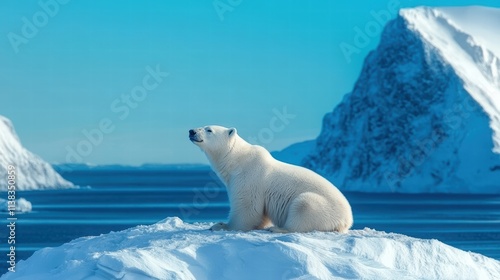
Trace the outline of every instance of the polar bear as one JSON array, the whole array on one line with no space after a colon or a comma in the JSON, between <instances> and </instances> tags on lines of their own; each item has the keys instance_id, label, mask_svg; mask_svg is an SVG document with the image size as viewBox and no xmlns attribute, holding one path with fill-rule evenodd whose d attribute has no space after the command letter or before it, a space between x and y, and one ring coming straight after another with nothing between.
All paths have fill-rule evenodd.
<instances>
[{"instance_id":1,"label":"polar bear","mask_svg":"<svg viewBox=\"0 0 500 280\"><path fill-rule=\"evenodd\" d=\"M345 234L352 225L353 219L350 204L341 192L332 184L324 178L308 169L279 161L273 158L269 152L261 146L249 144L238 135L236 128L227 128L220 126L213 125L189 130L189 139L204 151L217 175L226 186L230 205L229 223L219 223L212 226L211 230L234 230L247 231L257 229L267 229L273 232L282 232L338 231Z\"/></svg>"}]
</instances>

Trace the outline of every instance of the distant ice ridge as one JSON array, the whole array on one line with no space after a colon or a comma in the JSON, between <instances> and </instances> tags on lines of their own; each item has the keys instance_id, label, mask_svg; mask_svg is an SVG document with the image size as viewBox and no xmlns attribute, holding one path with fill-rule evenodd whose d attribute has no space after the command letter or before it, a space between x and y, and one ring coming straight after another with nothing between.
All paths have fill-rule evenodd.
<instances>
[{"instance_id":1,"label":"distant ice ridge","mask_svg":"<svg viewBox=\"0 0 500 280\"><path fill-rule=\"evenodd\" d=\"M207 229L213 224L205 223L188 224L177 218L169 218L156 224L132 228L95 237L80 238L55 248L47 248L37 251L30 259L17 263L16 272L3 275L0 279L39 279L172 279L369 279L495 279L500 273L500 262L476 253L465 252L435 240L418 239L398 234L381 232L370 229L352 230L346 234L314 232L308 233L275 234L266 231L238 232L212 232Z\"/></svg>"},{"instance_id":2,"label":"distant ice ridge","mask_svg":"<svg viewBox=\"0 0 500 280\"><path fill-rule=\"evenodd\" d=\"M315 146L315 141L309 140L310 141L305 141L293 144L285 149L281 151L277 151L271 152L272 156L280 160L291 164L298 165L302 164L302 159L306 156L310 154L313 150Z\"/></svg>"},{"instance_id":3,"label":"distant ice ridge","mask_svg":"<svg viewBox=\"0 0 500 280\"><path fill-rule=\"evenodd\" d=\"M73 184L63 179L51 166L36 155L27 150L22 146L18 137L10 120L0 115L0 191L6 191L8 186L8 166L13 165L15 173L16 190L35 190L40 189L69 188L74 187Z\"/></svg>"},{"instance_id":4,"label":"distant ice ridge","mask_svg":"<svg viewBox=\"0 0 500 280\"><path fill-rule=\"evenodd\" d=\"M15 211L18 212L24 213L25 212L31 212L32 208L32 203L24 198L20 198L16 200L15 201ZM8 212L9 207L8 200L1 198L0 199L0 212Z\"/></svg>"},{"instance_id":5,"label":"distant ice ridge","mask_svg":"<svg viewBox=\"0 0 500 280\"><path fill-rule=\"evenodd\" d=\"M343 190L374 192L407 192L411 193L430 192L453 193L500 193L500 37L497 30L500 25L500 9L480 7L433 8L420 7L401 10L398 17L387 24L383 32L379 46L366 57L361 74L353 89L333 111L324 117L322 130L311 153L295 161L322 174ZM286 149L281 155L289 153Z\"/></svg>"},{"instance_id":6,"label":"distant ice ridge","mask_svg":"<svg viewBox=\"0 0 500 280\"><path fill-rule=\"evenodd\" d=\"M96 165L84 163L63 163L61 164L54 164L53 167L55 170L60 172L64 175L64 172L78 171L97 170L175 170L184 171L182 170L191 171L206 170L210 169L210 165L198 164L154 164L130 165L112 164L100 165Z\"/></svg>"}]
</instances>

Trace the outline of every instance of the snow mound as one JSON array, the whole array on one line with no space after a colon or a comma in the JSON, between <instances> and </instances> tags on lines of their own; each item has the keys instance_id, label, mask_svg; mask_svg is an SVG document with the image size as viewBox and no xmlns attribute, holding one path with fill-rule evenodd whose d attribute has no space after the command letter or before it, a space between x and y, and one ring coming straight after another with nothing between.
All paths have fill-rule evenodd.
<instances>
[{"instance_id":1,"label":"snow mound","mask_svg":"<svg viewBox=\"0 0 500 280\"><path fill-rule=\"evenodd\" d=\"M16 200L15 201L15 206L16 212L20 212L22 213L27 212L31 212L32 208L32 203L24 198L20 198ZM0 198L0 212L8 212L8 200Z\"/></svg>"},{"instance_id":2,"label":"snow mound","mask_svg":"<svg viewBox=\"0 0 500 280\"><path fill-rule=\"evenodd\" d=\"M156 224L136 227L95 237L80 238L56 248L46 248L38 251L27 260L18 262L15 273L6 273L0 279L39 279L205 279L371 279L495 279L500 273L500 262L475 253L465 252L434 240L422 240L398 234L381 232L369 229L353 230L346 234L316 232L304 234L276 234L265 231L239 232L212 232L207 229L213 224L206 223L188 224L177 218L169 218Z\"/></svg>"},{"instance_id":3,"label":"snow mound","mask_svg":"<svg viewBox=\"0 0 500 280\"><path fill-rule=\"evenodd\" d=\"M343 190L373 192L442 193L499 193L500 171L500 41L497 28L500 24L500 9L479 7L431 8L427 6L400 10L398 17L387 23L382 34L379 46L366 57L361 73L353 89L331 113L325 115L322 130L311 153L300 160L301 164L323 175Z\"/></svg>"},{"instance_id":4,"label":"snow mound","mask_svg":"<svg viewBox=\"0 0 500 280\"><path fill-rule=\"evenodd\" d=\"M8 166L13 166L15 174L16 190L31 190L42 189L65 188L75 187L73 184L63 179L51 166L36 155L27 150L22 146L18 137L10 120L0 115L0 179L0 191L6 191L8 187Z\"/></svg>"}]
</instances>

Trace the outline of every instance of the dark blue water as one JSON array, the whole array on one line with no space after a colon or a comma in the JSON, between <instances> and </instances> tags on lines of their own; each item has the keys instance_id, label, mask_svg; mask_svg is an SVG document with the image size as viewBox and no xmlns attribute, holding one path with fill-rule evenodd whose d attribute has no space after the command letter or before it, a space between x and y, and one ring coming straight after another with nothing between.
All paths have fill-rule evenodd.
<instances>
[{"instance_id":1,"label":"dark blue water","mask_svg":"<svg viewBox=\"0 0 500 280\"><path fill-rule=\"evenodd\" d=\"M70 190L38 191L18 192L18 197L24 197L33 203L33 212L18 215L16 234L17 259L26 259L36 250L49 246L57 246L81 236L97 235L125 229L138 225L151 224L170 216L177 216L188 222L225 220L229 209L225 189L210 170L86 170L63 172L63 176L78 185L92 187ZM351 204L354 214L354 229L361 229L365 227L422 238L433 238L464 250L477 252L496 259L500 259L500 195L431 195L379 194L345 193ZM2 243L1 274L5 273L7 268L5 253L7 246L6 237L7 229L0 230ZM7 215L3 212L1 218L6 222Z\"/></svg>"}]
</instances>

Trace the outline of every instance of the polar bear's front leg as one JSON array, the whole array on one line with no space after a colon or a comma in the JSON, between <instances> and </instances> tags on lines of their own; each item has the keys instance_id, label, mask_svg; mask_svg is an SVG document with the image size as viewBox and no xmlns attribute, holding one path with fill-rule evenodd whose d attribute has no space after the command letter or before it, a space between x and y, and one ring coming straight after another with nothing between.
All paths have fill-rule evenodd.
<instances>
[{"instance_id":1,"label":"polar bear's front leg","mask_svg":"<svg viewBox=\"0 0 500 280\"><path fill-rule=\"evenodd\" d=\"M235 226L235 222L231 223L233 224L233 228L230 228L228 224L221 222L218 223L213 225L213 226L209 229L213 231L228 230L241 230L246 231L244 230L261 229L267 229L273 231L268 227L272 226L272 224L269 219L268 217L263 217L262 219L261 217L261 222L256 226L250 225L246 226L241 224ZM238 227L241 229L236 229ZM237 220L232 220L235 221ZM286 231L281 231L284 232Z\"/></svg>"},{"instance_id":2,"label":"polar bear's front leg","mask_svg":"<svg viewBox=\"0 0 500 280\"><path fill-rule=\"evenodd\" d=\"M211 227L210 230L214 231L227 230L231 230L248 231L261 228L259 227L262 223L263 217L247 215L230 214L230 218L228 223L219 222Z\"/></svg>"},{"instance_id":3,"label":"polar bear's front leg","mask_svg":"<svg viewBox=\"0 0 500 280\"><path fill-rule=\"evenodd\" d=\"M227 224L221 222L214 225L211 228L212 231L224 230L247 231L258 229L261 229L263 225L267 225L267 221L262 212L260 211L256 211L256 209L252 207L243 207L237 204L236 205L232 205L232 209L229 216L229 220Z\"/></svg>"},{"instance_id":4,"label":"polar bear's front leg","mask_svg":"<svg viewBox=\"0 0 500 280\"><path fill-rule=\"evenodd\" d=\"M248 197L244 197L244 199L234 199L231 206L231 210L229 216L229 220L227 225L229 230L248 231L258 229L260 229L263 224L265 219L263 203L260 203L260 201L248 200Z\"/></svg>"},{"instance_id":5,"label":"polar bear's front leg","mask_svg":"<svg viewBox=\"0 0 500 280\"><path fill-rule=\"evenodd\" d=\"M220 222L216 224L211 227L210 230L212 231L229 230L228 225L226 223Z\"/></svg>"},{"instance_id":6,"label":"polar bear's front leg","mask_svg":"<svg viewBox=\"0 0 500 280\"><path fill-rule=\"evenodd\" d=\"M267 230L273 233L289 233L289 231L285 229L274 226L271 227L267 229Z\"/></svg>"}]
</instances>

